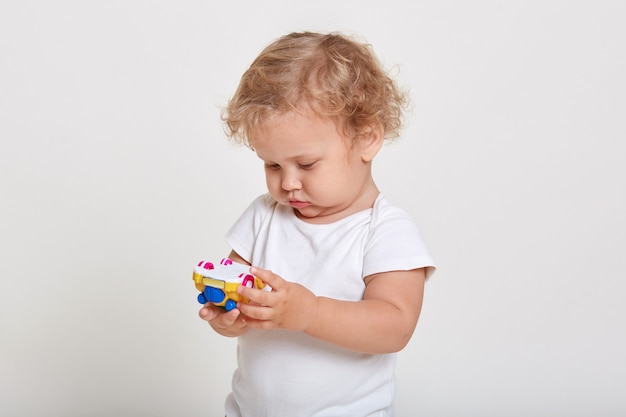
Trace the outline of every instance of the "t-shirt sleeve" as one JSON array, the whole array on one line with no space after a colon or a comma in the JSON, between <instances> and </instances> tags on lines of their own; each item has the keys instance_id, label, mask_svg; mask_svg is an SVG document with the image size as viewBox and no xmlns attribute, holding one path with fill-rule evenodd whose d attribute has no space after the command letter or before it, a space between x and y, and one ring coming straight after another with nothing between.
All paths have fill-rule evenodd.
<instances>
[{"instance_id":1,"label":"t-shirt sleeve","mask_svg":"<svg viewBox=\"0 0 626 417\"><path fill-rule=\"evenodd\" d=\"M393 271L403 271L421 268L426 268L426 277L429 278L435 270L435 265L428 251L417 226L407 213L398 208L393 208L380 215L373 224L365 249L363 271L363 277L378 273Z\"/></svg>"},{"instance_id":2,"label":"t-shirt sleeve","mask_svg":"<svg viewBox=\"0 0 626 417\"><path fill-rule=\"evenodd\" d=\"M264 219L269 212L273 202L272 198L267 193L256 198L227 232L225 236L226 243L245 260L251 262L255 238L258 234Z\"/></svg>"}]
</instances>

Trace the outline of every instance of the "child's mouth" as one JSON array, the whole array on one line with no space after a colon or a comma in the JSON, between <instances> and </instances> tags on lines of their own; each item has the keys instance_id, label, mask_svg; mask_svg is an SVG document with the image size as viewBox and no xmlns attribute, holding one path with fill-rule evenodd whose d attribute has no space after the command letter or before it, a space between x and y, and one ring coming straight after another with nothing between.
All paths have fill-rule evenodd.
<instances>
[{"instance_id":1,"label":"child's mouth","mask_svg":"<svg viewBox=\"0 0 626 417\"><path fill-rule=\"evenodd\" d=\"M295 208L300 209L304 208L310 205L310 203L309 202L294 200L289 200L289 204L290 206Z\"/></svg>"}]
</instances>

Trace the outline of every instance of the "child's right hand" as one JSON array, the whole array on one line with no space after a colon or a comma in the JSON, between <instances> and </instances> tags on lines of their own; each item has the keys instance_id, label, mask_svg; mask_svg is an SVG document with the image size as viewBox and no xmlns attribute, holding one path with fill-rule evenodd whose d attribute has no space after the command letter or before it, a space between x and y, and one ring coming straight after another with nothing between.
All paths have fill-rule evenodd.
<instances>
[{"instance_id":1,"label":"child's right hand","mask_svg":"<svg viewBox=\"0 0 626 417\"><path fill-rule=\"evenodd\" d=\"M211 303L207 303L200 309L199 313L200 319L207 321L212 328L218 333L224 336L231 337L236 337L245 333L249 329L243 318L239 309L234 309L228 312L224 309L216 306Z\"/></svg>"}]
</instances>

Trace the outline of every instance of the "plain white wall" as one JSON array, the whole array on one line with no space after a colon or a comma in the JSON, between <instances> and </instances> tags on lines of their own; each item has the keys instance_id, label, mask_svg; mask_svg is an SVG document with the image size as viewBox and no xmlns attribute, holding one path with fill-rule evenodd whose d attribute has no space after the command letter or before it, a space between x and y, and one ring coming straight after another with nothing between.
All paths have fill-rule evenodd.
<instances>
[{"instance_id":1,"label":"plain white wall","mask_svg":"<svg viewBox=\"0 0 626 417\"><path fill-rule=\"evenodd\" d=\"M410 89L414 107L401 140L384 148L375 165L377 182L388 197L414 215L440 268L428 285L423 313L413 340L398 358L398 416L617 416L626 413L625 311L625 138L626 10L622 1L320 1L303 3L276 0L239 2L118 0L105 2L56 1L2 2L0 11L0 412L4 416L220 416L234 365L235 341L218 337L199 319L190 275L194 261L220 257L228 252L222 235L252 199L265 190L261 165L250 151L230 145L223 135L218 111L235 89L240 75L265 44L293 30L338 30L365 36L388 67L396 67L400 83Z\"/></svg>"}]
</instances>

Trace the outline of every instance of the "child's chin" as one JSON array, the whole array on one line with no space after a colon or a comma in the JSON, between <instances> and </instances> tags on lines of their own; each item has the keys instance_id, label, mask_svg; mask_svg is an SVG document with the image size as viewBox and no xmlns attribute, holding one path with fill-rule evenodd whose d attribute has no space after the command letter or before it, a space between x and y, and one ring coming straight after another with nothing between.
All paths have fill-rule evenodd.
<instances>
[{"instance_id":1,"label":"child's chin","mask_svg":"<svg viewBox=\"0 0 626 417\"><path fill-rule=\"evenodd\" d=\"M301 218L310 219L317 217L319 215L318 211L313 209L311 206L308 206L304 208L293 208L297 216Z\"/></svg>"}]
</instances>

